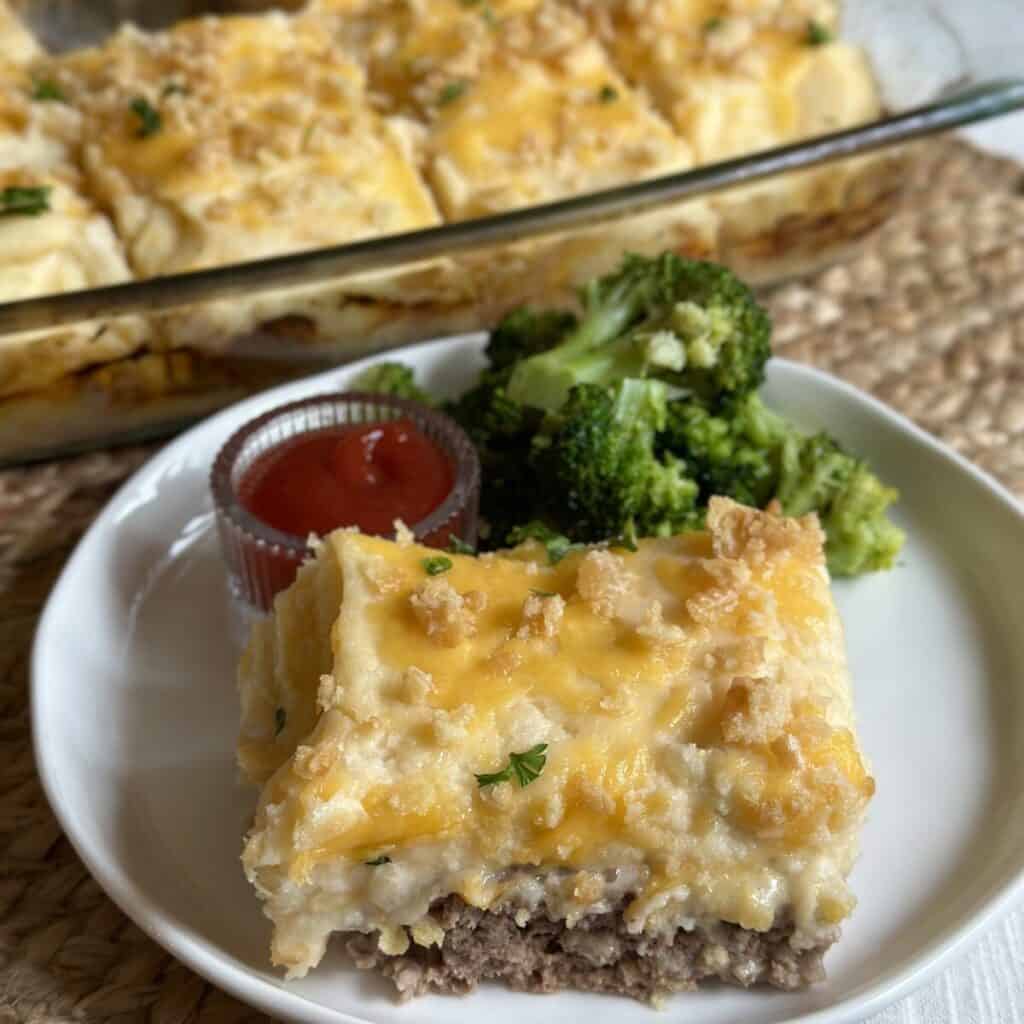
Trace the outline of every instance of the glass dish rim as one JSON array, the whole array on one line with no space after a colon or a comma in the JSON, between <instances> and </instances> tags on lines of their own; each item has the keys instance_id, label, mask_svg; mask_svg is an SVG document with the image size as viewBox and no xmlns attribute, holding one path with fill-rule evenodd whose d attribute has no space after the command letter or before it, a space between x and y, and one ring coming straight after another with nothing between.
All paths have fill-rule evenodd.
<instances>
[{"instance_id":1,"label":"glass dish rim","mask_svg":"<svg viewBox=\"0 0 1024 1024\"><path fill-rule=\"evenodd\" d=\"M487 216L321 248L299 251L257 260L0 303L0 338L134 314L158 314L196 304L249 297L274 291L322 285L376 271L409 268L430 260L571 231L648 212L685 200L861 154L889 149L927 136L1024 108L1024 77L1002 77L957 90L937 100L848 129L671 174Z\"/></svg>"}]
</instances>

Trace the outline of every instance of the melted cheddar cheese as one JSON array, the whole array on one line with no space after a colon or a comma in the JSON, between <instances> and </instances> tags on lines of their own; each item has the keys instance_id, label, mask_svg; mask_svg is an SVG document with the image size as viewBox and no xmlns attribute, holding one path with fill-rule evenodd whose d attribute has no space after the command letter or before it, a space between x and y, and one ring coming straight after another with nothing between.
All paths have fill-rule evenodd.
<instances>
[{"instance_id":1,"label":"melted cheddar cheese","mask_svg":"<svg viewBox=\"0 0 1024 1024\"><path fill-rule=\"evenodd\" d=\"M421 164L446 221L484 216L692 168L693 150L652 107L641 92L631 87L570 5L543 0L510 0L478 5L449 0L422 4L319 0L313 8L325 18L349 54L365 68L370 99L386 112L399 114L417 126ZM692 200L678 207L545 240L521 243L460 258L469 279L478 283L477 301L489 317L536 296L538 281L550 301L565 301L587 279L613 270L625 250L651 254L668 249L698 258L712 253L717 225L707 203Z\"/></svg>"},{"instance_id":2,"label":"melted cheddar cheese","mask_svg":"<svg viewBox=\"0 0 1024 1024\"><path fill-rule=\"evenodd\" d=\"M279 763L264 790L243 859L275 925L273 959L297 975L317 963L332 929L379 931L389 949L430 928L430 902L455 892L482 909L516 901L515 872L571 873L547 909L565 918L603 910L606 881L627 868L632 880L626 917L635 930L671 928L694 918L731 921L764 931L786 913L808 937L835 923L837 908L853 905L844 880L854 857L857 830L874 787L855 741L840 625L831 601L817 521L783 519L714 499L707 534L641 541L636 553L597 548L573 553L552 567L530 548L514 556L452 557L451 571L429 578L422 563L437 552L343 531L332 535L266 624L258 626L239 673L246 708L241 760L260 778ZM476 776L498 771L516 754L546 743L544 770L524 788L511 781L481 787ZM277 707L288 707L288 733L275 727Z\"/></svg>"},{"instance_id":3,"label":"melted cheddar cheese","mask_svg":"<svg viewBox=\"0 0 1024 1024\"><path fill-rule=\"evenodd\" d=\"M6 64L26 64L41 55L41 48L31 33L11 8L7 0L0 0L0 60Z\"/></svg>"},{"instance_id":4,"label":"melted cheddar cheese","mask_svg":"<svg viewBox=\"0 0 1024 1024\"><path fill-rule=\"evenodd\" d=\"M836 0L795 0L785 4L764 0L575 0L628 79L648 90L656 106L691 146L698 165L737 157L864 123L882 115L881 103L867 59L861 49L837 40L839 12ZM727 253L734 244L762 236L793 216L813 217L843 208L849 190L868 165L861 159L729 191L711 199L720 220L721 244Z\"/></svg>"},{"instance_id":5,"label":"melted cheddar cheese","mask_svg":"<svg viewBox=\"0 0 1024 1024\"><path fill-rule=\"evenodd\" d=\"M79 114L68 102L34 97L46 68L34 65L0 67L0 189L35 189L45 196L45 209L35 214L8 213L0 217L0 303L121 282L130 278L124 251L107 217L88 196L76 159L82 128ZM137 318L126 318L120 322L7 337L0 341L0 396L19 395L50 384L68 372L122 357L142 345L149 334Z\"/></svg>"},{"instance_id":6,"label":"melted cheddar cheese","mask_svg":"<svg viewBox=\"0 0 1024 1024\"><path fill-rule=\"evenodd\" d=\"M260 17L206 18L181 23L165 33L149 34L127 26L100 48L78 52L55 63L53 75L80 108L84 118L84 164L92 189L112 210L136 274L146 276L192 270L432 226L440 221L432 197L413 165L411 141L400 124L379 117L366 105L363 71L344 55L318 19L272 13ZM407 275L368 275L333 288L333 294L398 295L406 303L445 292L442 272L419 270Z\"/></svg>"}]
</instances>

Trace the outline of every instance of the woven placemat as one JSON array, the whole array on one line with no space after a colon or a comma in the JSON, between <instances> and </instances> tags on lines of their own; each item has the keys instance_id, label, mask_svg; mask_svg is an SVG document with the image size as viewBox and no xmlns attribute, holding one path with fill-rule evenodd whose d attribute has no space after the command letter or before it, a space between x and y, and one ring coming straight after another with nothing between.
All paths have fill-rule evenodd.
<instances>
[{"instance_id":1,"label":"woven placemat","mask_svg":"<svg viewBox=\"0 0 1024 1024\"><path fill-rule=\"evenodd\" d=\"M905 210L846 262L766 296L776 322L776 352L833 371L895 406L1024 496L1024 205L1022 168L950 139L929 144ZM27 711L28 651L41 605L73 544L118 484L156 448L152 447L93 454L67 461L0 473L0 1023L58 1021L233 1022L263 1018L203 982L153 944L108 900L77 859L50 812L34 772Z\"/></svg>"}]
</instances>

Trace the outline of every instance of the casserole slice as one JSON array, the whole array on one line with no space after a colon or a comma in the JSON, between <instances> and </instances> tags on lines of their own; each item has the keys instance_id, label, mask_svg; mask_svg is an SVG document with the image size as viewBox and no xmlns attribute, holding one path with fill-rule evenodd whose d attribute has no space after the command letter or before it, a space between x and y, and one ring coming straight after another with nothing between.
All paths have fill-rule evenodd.
<instances>
[{"instance_id":1,"label":"casserole slice","mask_svg":"<svg viewBox=\"0 0 1024 1024\"><path fill-rule=\"evenodd\" d=\"M366 103L363 71L343 54L317 19L274 12L258 17L208 17L180 23L164 33L146 33L127 25L103 46L56 61L54 72L84 117L83 163L92 193L110 209L136 275L146 277L207 268L437 225L440 215L411 158L411 145L402 126L377 115ZM383 272L242 301L222 302L166 318L166 328L176 345L199 344L207 351L268 325L276 327L277 343L313 344L347 321L345 303L391 306L442 305L453 284L441 263L401 273Z\"/></svg>"},{"instance_id":2,"label":"casserole slice","mask_svg":"<svg viewBox=\"0 0 1024 1024\"><path fill-rule=\"evenodd\" d=\"M131 278L125 252L102 208L90 199L76 159L81 140L82 120L67 94L52 77L44 60L24 64L0 63L0 303L67 291L123 282ZM36 392L81 369L126 356L145 343L151 334L137 317L117 321L10 336L0 341L0 398Z\"/></svg>"},{"instance_id":3,"label":"casserole slice","mask_svg":"<svg viewBox=\"0 0 1024 1024\"><path fill-rule=\"evenodd\" d=\"M574 6L587 18L627 78L650 95L655 106L688 142L699 166L731 159L875 120L884 113L876 81L865 52L843 40L837 0L810 0L780 4L774 0L726 0L720 4L696 0L651 0L638 4L628 0L575 0ZM796 266L837 243L860 236L886 216L894 197L893 154L848 159L822 168L788 174L720 194L710 201L721 219L720 258L748 277L780 276L780 256Z\"/></svg>"},{"instance_id":4,"label":"casserole slice","mask_svg":"<svg viewBox=\"0 0 1024 1024\"><path fill-rule=\"evenodd\" d=\"M654 110L643 94L629 85L583 19L567 5L543 0L508 0L480 5L451 0L428 4L369 4L354 0L320 0L315 7L351 56L365 67L372 102L415 126L422 166L446 221L461 221L553 201L693 167L693 148ZM505 246L459 258L475 291L477 307L485 324L514 305L527 301L564 302L585 281L616 266L623 251L653 252L671 249L696 258L714 252L716 222L706 201L691 201L669 209L546 239Z\"/></svg>"},{"instance_id":5,"label":"casserole slice","mask_svg":"<svg viewBox=\"0 0 1024 1024\"><path fill-rule=\"evenodd\" d=\"M715 498L705 533L641 541L636 551L576 549L553 567L532 548L473 559L341 531L328 537L294 598L277 606L273 626L297 680L292 691L263 699L309 700L308 680L327 659L322 646L328 630L331 668L318 679L313 728L266 783L242 861L274 926L271 959L297 978L319 963L332 932L343 932L356 964L384 971L405 997L428 991L463 992L489 977L534 992L570 987L656 999L708 979L796 988L822 977L822 956L855 903L845 881L856 854L860 825L874 786L857 744L840 622L831 599L817 521L784 519Z\"/></svg>"}]
</instances>

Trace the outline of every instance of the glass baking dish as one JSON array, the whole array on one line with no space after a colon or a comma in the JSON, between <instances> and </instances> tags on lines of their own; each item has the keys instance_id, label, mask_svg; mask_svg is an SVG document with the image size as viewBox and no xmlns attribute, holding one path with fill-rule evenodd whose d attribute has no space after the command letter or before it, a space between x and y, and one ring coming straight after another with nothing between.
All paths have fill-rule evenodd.
<instances>
[{"instance_id":1,"label":"glass baking dish","mask_svg":"<svg viewBox=\"0 0 1024 1024\"><path fill-rule=\"evenodd\" d=\"M955 1L850 0L843 9L842 38L865 49L887 114L871 122L791 144L591 193L411 231L202 270L0 303L0 463L12 463L169 434L233 400L286 379L413 341L492 325L503 312L519 303L568 303L581 280L603 271L626 249L667 248L723 260L755 284L769 285L837 259L892 215L905 193L917 139L1024 107L1023 62L1014 46L1020 16L1012 0L967 5ZM193 0L170 0L160 6L129 1L27 0L20 13L40 41L53 52L96 43L128 19L152 29L208 11L255 10L251 0L223 0L215 6ZM359 284L383 273L414 282L429 277L441 261L455 277L477 281L472 293L432 300L428 288L409 303L373 300ZM764 216L763 196L779 183L797 179L829 185L803 191L817 199ZM95 344L95 354L56 379L43 379L38 367L78 345L83 336ZM737 216L719 216L713 242L694 231L686 212L709 198ZM104 340L115 336L162 339L106 348ZM255 311L242 329L228 312L241 304Z\"/></svg>"}]
</instances>

